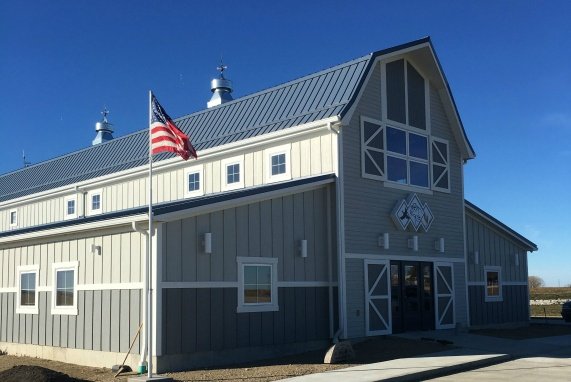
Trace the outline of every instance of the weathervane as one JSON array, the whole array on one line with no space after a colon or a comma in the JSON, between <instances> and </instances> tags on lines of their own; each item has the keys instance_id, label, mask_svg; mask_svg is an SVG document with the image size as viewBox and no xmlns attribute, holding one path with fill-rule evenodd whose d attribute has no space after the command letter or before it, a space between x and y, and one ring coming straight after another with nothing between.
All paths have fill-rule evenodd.
<instances>
[{"instance_id":1,"label":"weathervane","mask_svg":"<svg viewBox=\"0 0 571 382\"><path fill-rule=\"evenodd\" d=\"M103 122L108 123L107 116L109 114L109 110L108 110L105 105L103 112L102 110L101 114L103 115Z\"/></svg>"},{"instance_id":2,"label":"weathervane","mask_svg":"<svg viewBox=\"0 0 571 382\"><path fill-rule=\"evenodd\" d=\"M220 73L220 78L223 79L224 79L224 77L223 72L228 68L226 64L225 66L223 63L223 59L221 55L220 65L216 68Z\"/></svg>"}]
</instances>

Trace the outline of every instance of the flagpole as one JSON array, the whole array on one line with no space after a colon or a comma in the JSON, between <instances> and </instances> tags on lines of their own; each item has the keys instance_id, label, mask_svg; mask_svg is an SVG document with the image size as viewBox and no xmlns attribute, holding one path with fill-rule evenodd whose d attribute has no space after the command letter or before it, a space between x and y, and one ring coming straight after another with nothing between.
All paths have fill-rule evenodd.
<instances>
[{"instance_id":1,"label":"flagpole","mask_svg":"<svg viewBox=\"0 0 571 382\"><path fill-rule=\"evenodd\" d=\"M147 367L148 377L152 378L152 357L153 353L152 348L152 271L151 267L152 263L152 246L153 224L152 199L152 164L153 160L152 155L152 136L151 132L152 116L152 91L149 89L149 153L148 192L149 201L148 210L149 226L147 258L147 305L147 323L146 328L147 358L148 356Z\"/></svg>"}]
</instances>

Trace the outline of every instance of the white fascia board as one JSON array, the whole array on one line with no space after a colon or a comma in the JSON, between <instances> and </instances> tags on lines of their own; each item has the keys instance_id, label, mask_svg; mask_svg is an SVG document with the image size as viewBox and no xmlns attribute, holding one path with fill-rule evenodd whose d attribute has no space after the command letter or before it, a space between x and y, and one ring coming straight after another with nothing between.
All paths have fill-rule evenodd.
<instances>
[{"instance_id":1,"label":"white fascia board","mask_svg":"<svg viewBox=\"0 0 571 382\"><path fill-rule=\"evenodd\" d=\"M31 232L10 236L0 238L0 245L39 238L52 238L56 236L66 235L111 228L124 225L130 226L133 221L140 222L144 222L148 220L148 214L140 214L111 219L110 219L87 223L82 223L79 220L77 224L50 229L40 229Z\"/></svg>"},{"instance_id":2,"label":"white fascia board","mask_svg":"<svg viewBox=\"0 0 571 382\"><path fill-rule=\"evenodd\" d=\"M328 130L332 124L338 123L340 119L337 115L329 118L324 119L281 130L274 133L265 134L219 146L201 151L198 159L191 163L203 163L220 156L225 156L229 154L247 150L253 147L290 140L294 137L322 130ZM3 202L0 202L0 208L16 206L56 196L61 196L67 194L71 191L90 191L101 187L108 184L127 180L131 178L136 178L147 173L149 167L146 165L95 178L85 181L18 198ZM188 163L177 157L153 163L153 170L159 171L174 168L184 168Z\"/></svg>"},{"instance_id":3,"label":"white fascia board","mask_svg":"<svg viewBox=\"0 0 571 382\"><path fill-rule=\"evenodd\" d=\"M155 222L167 222L191 217L224 209L237 207L243 205L270 199L294 194L319 188L329 183L333 183L335 179L326 179L321 181L273 191L264 192L259 194L247 196L202 206L174 212L159 215L155 217ZM214 196L218 194L212 194L208 196Z\"/></svg>"}]
</instances>

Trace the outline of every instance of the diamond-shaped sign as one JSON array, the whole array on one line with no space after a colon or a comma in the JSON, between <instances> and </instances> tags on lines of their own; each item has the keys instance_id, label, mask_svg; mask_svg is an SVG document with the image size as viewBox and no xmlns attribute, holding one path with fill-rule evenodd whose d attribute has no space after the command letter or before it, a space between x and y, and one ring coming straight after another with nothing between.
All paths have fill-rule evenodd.
<instances>
[{"instance_id":1,"label":"diamond-shaped sign","mask_svg":"<svg viewBox=\"0 0 571 382\"><path fill-rule=\"evenodd\" d=\"M424 206L416 194L411 194L406 201L404 199L397 202L391 214L391 216L397 227L405 231L410 223L416 232L421 226L427 233L434 219L434 216L426 203L425 202Z\"/></svg>"}]
</instances>

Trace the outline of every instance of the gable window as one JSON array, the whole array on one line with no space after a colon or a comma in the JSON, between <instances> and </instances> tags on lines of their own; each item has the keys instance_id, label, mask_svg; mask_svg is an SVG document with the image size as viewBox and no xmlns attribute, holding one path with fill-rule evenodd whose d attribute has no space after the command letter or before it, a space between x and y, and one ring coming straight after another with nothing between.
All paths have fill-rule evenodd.
<instances>
[{"instance_id":1,"label":"gable window","mask_svg":"<svg viewBox=\"0 0 571 382\"><path fill-rule=\"evenodd\" d=\"M204 194L203 187L204 182L202 165L187 168L185 172L185 196L187 197L200 196Z\"/></svg>"},{"instance_id":2,"label":"gable window","mask_svg":"<svg viewBox=\"0 0 571 382\"><path fill-rule=\"evenodd\" d=\"M102 213L103 201L102 192L101 188L96 190L92 190L87 193L85 201L86 205L86 209L89 215L93 215Z\"/></svg>"},{"instance_id":3,"label":"gable window","mask_svg":"<svg viewBox=\"0 0 571 382\"><path fill-rule=\"evenodd\" d=\"M189 173L188 176L188 192L191 192L196 191L200 189L200 174L199 172L195 172L193 173Z\"/></svg>"},{"instance_id":4,"label":"gable window","mask_svg":"<svg viewBox=\"0 0 571 382\"><path fill-rule=\"evenodd\" d=\"M431 142L432 170L432 185L433 189L446 192L450 191L449 175L450 171L449 160L448 141L433 137Z\"/></svg>"},{"instance_id":5,"label":"gable window","mask_svg":"<svg viewBox=\"0 0 571 382\"><path fill-rule=\"evenodd\" d=\"M484 271L486 283L485 288L485 302L503 301L502 293L501 276L501 267L485 267Z\"/></svg>"},{"instance_id":6,"label":"gable window","mask_svg":"<svg viewBox=\"0 0 571 382\"><path fill-rule=\"evenodd\" d=\"M251 312L274 311L279 310L278 304L277 285L277 258L251 257L238 257L238 303L237 312Z\"/></svg>"},{"instance_id":7,"label":"gable window","mask_svg":"<svg viewBox=\"0 0 571 382\"><path fill-rule=\"evenodd\" d=\"M17 210L11 210L9 213L9 219L10 227L16 227L17 225Z\"/></svg>"},{"instance_id":8,"label":"gable window","mask_svg":"<svg viewBox=\"0 0 571 382\"><path fill-rule=\"evenodd\" d=\"M244 162L243 155L239 157L228 158L221 161L221 169L224 169L221 172L222 180L221 178L222 188L223 191L232 190L244 187L244 175L242 172L244 168Z\"/></svg>"},{"instance_id":9,"label":"gable window","mask_svg":"<svg viewBox=\"0 0 571 382\"><path fill-rule=\"evenodd\" d=\"M64 217L65 219L74 218L77 216L76 205L76 196L74 195L75 196L71 196L64 199Z\"/></svg>"},{"instance_id":10,"label":"gable window","mask_svg":"<svg viewBox=\"0 0 571 382\"><path fill-rule=\"evenodd\" d=\"M66 213L67 215L71 215L75 214L75 200L69 200L66 202L67 210L66 208Z\"/></svg>"},{"instance_id":11,"label":"gable window","mask_svg":"<svg viewBox=\"0 0 571 382\"><path fill-rule=\"evenodd\" d=\"M388 120L419 129L427 130L427 82L411 63L405 59L400 59L395 61L390 62L385 65L386 85L386 115Z\"/></svg>"},{"instance_id":12,"label":"gable window","mask_svg":"<svg viewBox=\"0 0 571 382\"><path fill-rule=\"evenodd\" d=\"M427 188L429 187L428 168L428 140L426 136L421 135L387 126L386 131L387 151L387 180L394 182Z\"/></svg>"},{"instance_id":13,"label":"gable window","mask_svg":"<svg viewBox=\"0 0 571 382\"><path fill-rule=\"evenodd\" d=\"M92 211L101 209L101 195L99 194L95 194L91 196L91 209Z\"/></svg>"},{"instance_id":14,"label":"gable window","mask_svg":"<svg viewBox=\"0 0 571 382\"><path fill-rule=\"evenodd\" d=\"M280 153L282 154L277 154L272 156L271 159L271 168L272 176L273 176L286 173L286 166L285 153Z\"/></svg>"},{"instance_id":15,"label":"gable window","mask_svg":"<svg viewBox=\"0 0 571 382\"><path fill-rule=\"evenodd\" d=\"M283 181L291 179L290 159L291 145L289 144L279 146L270 148L264 151L264 176L265 182L270 183L272 182Z\"/></svg>"},{"instance_id":16,"label":"gable window","mask_svg":"<svg viewBox=\"0 0 571 382\"><path fill-rule=\"evenodd\" d=\"M77 315L77 276L78 262L70 262L68 263L57 263L53 265L53 280L52 280L54 287L52 298L52 314L73 315Z\"/></svg>"},{"instance_id":17,"label":"gable window","mask_svg":"<svg viewBox=\"0 0 571 382\"><path fill-rule=\"evenodd\" d=\"M16 313L21 314L38 314L38 299L37 295L38 277L39 266L35 265L28 266L22 266L18 267L18 291Z\"/></svg>"}]
</instances>

